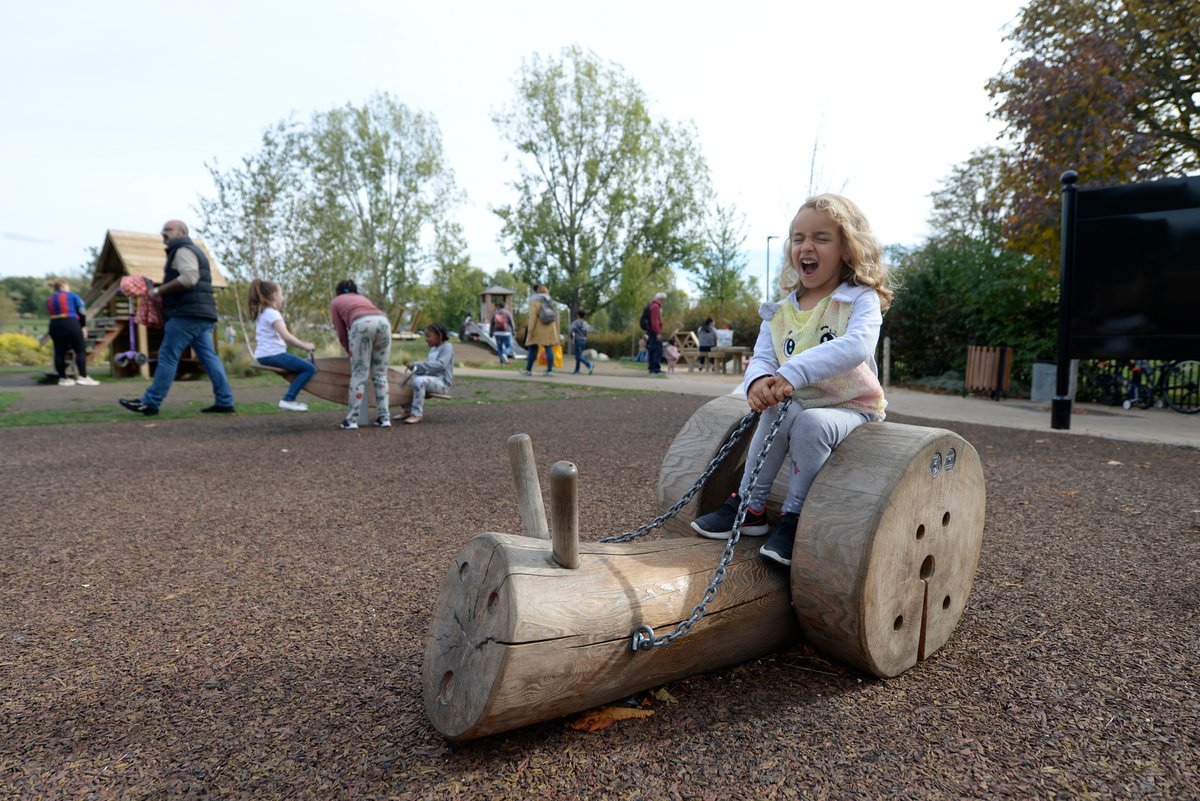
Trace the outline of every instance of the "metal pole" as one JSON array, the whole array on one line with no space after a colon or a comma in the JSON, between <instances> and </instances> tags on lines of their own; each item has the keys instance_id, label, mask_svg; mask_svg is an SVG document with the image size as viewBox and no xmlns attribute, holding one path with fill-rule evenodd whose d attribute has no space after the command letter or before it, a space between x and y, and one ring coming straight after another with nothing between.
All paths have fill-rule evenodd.
<instances>
[{"instance_id":1,"label":"metal pole","mask_svg":"<svg viewBox=\"0 0 1200 801\"><path fill-rule=\"evenodd\" d=\"M1070 300L1070 288L1075 266L1075 227L1077 212L1077 186L1078 174L1071 169L1061 175L1062 209L1062 220L1060 238L1060 281L1059 318L1056 375L1056 392L1052 400L1051 429L1069 430L1072 402L1069 393L1070 350L1069 346L1071 305Z\"/></svg>"},{"instance_id":2,"label":"metal pole","mask_svg":"<svg viewBox=\"0 0 1200 801\"><path fill-rule=\"evenodd\" d=\"M768 302L772 300L772 295L770 287L770 244L771 240L781 238L776 235L771 235L767 237L766 248L766 282L765 291L766 299Z\"/></svg>"}]
</instances>

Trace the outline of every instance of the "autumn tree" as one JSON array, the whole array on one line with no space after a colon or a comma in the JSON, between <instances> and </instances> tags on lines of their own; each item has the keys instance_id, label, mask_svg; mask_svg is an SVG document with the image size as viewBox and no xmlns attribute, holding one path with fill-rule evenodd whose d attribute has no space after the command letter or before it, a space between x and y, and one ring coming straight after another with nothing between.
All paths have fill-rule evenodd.
<instances>
[{"instance_id":1,"label":"autumn tree","mask_svg":"<svg viewBox=\"0 0 1200 801\"><path fill-rule=\"evenodd\" d=\"M621 68L577 47L566 48L559 58L531 57L516 80L516 99L493 116L497 127L518 152L515 202L494 209L502 221L501 243L519 259L519 275L526 281L547 281L554 296L568 303L572 309L607 306L622 283L632 275L652 276L675 267L686 267L697 254L698 228L708 187L708 171L691 127L653 119L644 92Z\"/></svg>"},{"instance_id":2,"label":"autumn tree","mask_svg":"<svg viewBox=\"0 0 1200 801\"><path fill-rule=\"evenodd\" d=\"M1200 166L1200 0L1031 0L1019 16L1009 39L1015 44L1010 66L987 85L996 106L994 115L1006 124L1012 147L1003 169L1005 183L1012 193L1013 205L1005 229L1015 245L1025 252L1051 261L1056 258L1060 174L1070 168L1080 172L1082 188L1181 175Z\"/></svg>"}]
</instances>

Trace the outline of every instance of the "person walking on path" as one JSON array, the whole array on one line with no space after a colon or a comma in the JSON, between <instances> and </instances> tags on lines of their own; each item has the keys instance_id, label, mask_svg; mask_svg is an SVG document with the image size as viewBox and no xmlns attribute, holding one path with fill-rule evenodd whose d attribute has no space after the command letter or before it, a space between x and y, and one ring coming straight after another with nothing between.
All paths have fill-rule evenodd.
<instances>
[{"instance_id":1,"label":"person walking on path","mask_svg":"<svg viewBox=\"0 0 1200 801\"><path fill-rule=\"evenodd\" d=\"M584 358L583 353L586 348L586 343L591 327L586 321L587 311L579 310L576 315L576 319L570 323L568 334L572 345L575 361L575 368L572 374L579 374L581 366L586 366L589 376L593 371L594 365Z\"/></svg>"},{"instance_id":2,"label":"person walking on path","mask_svg":"<svg viewBox=\"0 0 1200 801\"><path fill-rule=\"evenodd\" d=\"M650 375L660 376L664 375L662 371L663 350L662 333L663 327L661 307L667 295L660 292L655 295L649 305L649 326L647 330L647 351L648 371Z\"/></svg>"},{"instance_id":3,"label":"person walking on path","mask_svg":"<svg viewBox=\"0 0 1200 801\"><path fill-rule=\"evenodd\" d=\"M339 427L344 430L355 430L369 375L374 388L377 416L374 425L390 429L389 390L387 374L391 345L391 327L386 315L359 293L354 281L347 279L338 283L335 297L330 304L330 314L339 343L351 359L351 374L349 383L348 414Z\"/></svg>"},{"instance_id":4,"label":"person walking on path","mask_svg":"<svg viewBox=\"0 0 1200 801\"><path fill-rule=\"evenodd\" d=\"M526 365L522 375L532 375L532 368L536 361L539 346L543 348L546 356L546 375L552 375L554 364L554 347L559 346L561 341L559 327L558 310L545 285L538 284L530 298L525 346L527 350Z\"/></svg>"},{"instance_id":5,"label":"person walking on path","mask_svg":"<svg viewBox=\"0 0 1200 801\"><path fill-rule=\"evenodd\" d=\"M761 413L747 455L739 488L719 509L693 520L692 529L705 538L728 539L743 499L747 509L740 531L747 536L764 536L769 529L764 506L776 475L787 461L788 488L776 530L759 551L764 558L789 567L799 516L812 482L834 448L862 423L884 420L886 403L873 358L883 316L892 296L881 249L863 213L853 202L839 195L825 194L808 199L793 218L781 286L790 293L782 301L762 303L760 331L743 381L750 410ZM768 435L779 418L779 405L790 398L791 404L753 486L749 482Z\"/></svg>"},{"instance_id":6,"label":"person walking on path","mask_svg":"<svg viewBox=\"0 0 1200 801\"><path fill-rule=\"evenodd\" d=\"M419 424L423 417L423 407L426 394L450 392L453 376L453 347L448 341L448 333L445 327L435 322L427 327L424 333L426 343L430 348L426 361L406 364L412 372L410 380L413 390L412 402L405 410L407 414L404 424Z\"/></svg>"},{"instance_id":7,"label":"person walking on path","mask_svg":"<svg viewBox=\"0 0 1200 801\"><path fill-rule=\"evenodd\" d=\"M515 324L511 315L505 308L503 303L497 303L489 324L489 334L495 342L500 365L507 365L509 357L513 355L513 333Z\"/></svg>"},{"instance_id":8,"label":"person walking on path","mask_svg":"<svg viewBox=\"0 0 1200 801\"><path fill-rule=\"evenodd\" d=\"M273 282L253 279L248 291L248 300L251 317L256 320L256 340L254 357L260 364L285 370L296 375L284 396L277 405L283 410L301 412L307 411L307 405L297 401L298 394L318 370L311 360L299 358L287 352L287 344L309 352L315 351L315 344L301 340L290 333L280 312L283 301L282 290Z\"/></svg>"},{"instance_id":9,"label":"person walking on path","mask_svg":"<svg viewBox=\"0 0 1200 801\"><path fill-rule=\"evenodd\" d=\"M59 280L52 283L53 293L46 303L50 318L48 333L53 343L54 365L58 378L58 385L63 386L81 385L94 387L100 383L87 375L86 330L86 309L81 296L70 291L67 282ZM67 351L73 351L78 377L74 379L67 377Z\"/></svg>"},{"instance_id":10,"label":"person walking on path","mask_svg":"<svg viewBox=\"0 0 1200 801\"><path fill-rule=\"evenodd\" d=\"M173 383L182 353L190 347L209 378L214 394L214 404L202 409L202 413L235 414L234 397L222 363L216 352L214 334L218 318L213 290L211 268L206 255L190 240L188 226L180 220L171 220L164 224L161 232L167 255L162 284L150 290L150 295L161 300L165 321L153 381L140 399L122 399L118 402L125 408L148 416L157 414Z\"/></svg>"}]
</instances>

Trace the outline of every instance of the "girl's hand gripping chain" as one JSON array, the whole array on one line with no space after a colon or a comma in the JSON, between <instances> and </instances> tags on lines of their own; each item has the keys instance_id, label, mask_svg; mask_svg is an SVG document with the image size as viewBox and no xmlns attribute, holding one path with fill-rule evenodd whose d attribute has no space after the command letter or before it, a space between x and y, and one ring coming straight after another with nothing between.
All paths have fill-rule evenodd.
<instances>
[{"instance_id":1,"label":"girl's hand gripping chain","mask_svg":"<svg viewBox=\"0 0 1200 801\"><path fill-rule=\"evenodd\" d=\"M773 392L774 398L776 404L784 402L792 397L794 390L794 386L781 375L777 375L772 378L772 384L771 388Z\"/></svg>"},{"instance_id":2,"label":"girl's hand gripping chain","mask_svg":"<svg viewBox=\"0 0 1200 801\"><path fill-rule=\"evenodd\" d=\"M756 380L752 383L747 393L747 401L752 411L760 413L777 404L774 387L777 381L783 381L777 376L767 376Z\"/></svg>"}]
</instances>

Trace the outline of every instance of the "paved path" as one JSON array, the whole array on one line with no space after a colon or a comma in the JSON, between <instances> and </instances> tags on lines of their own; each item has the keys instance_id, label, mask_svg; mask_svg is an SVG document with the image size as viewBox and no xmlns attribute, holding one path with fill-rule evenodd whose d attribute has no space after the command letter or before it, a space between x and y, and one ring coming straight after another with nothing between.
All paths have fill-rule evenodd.
<instances>
[{"instance_id":1,"label":"paved path","mask_svg":"<svg viewBox=\"0 0 1200 801\"><path fill-rule=\"evenodd\" d=\"M1026 399L995 401L985 398L923 392L893 387L887 393L890 413L935 421L970 423L1045 432L1047 436L1085 435L1125 441L1200 447L1200 415L1183 415L1168 409L1130 410L1094 404L1075 404L1069 431L1050 429L1050 405L1033 403ZM573 375L567 370L556 371L549 379L539 370L531 377L523 376L515 369L456 367L456 375L484 377L505 380L575 382L615 388L635 389L699 395L716 396L740 391L740 376L681 372L654 379L622 364L598 363L594 375Z\"/></svg>"}]
</instances>

